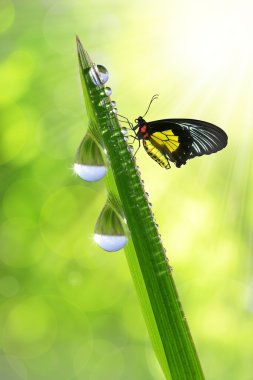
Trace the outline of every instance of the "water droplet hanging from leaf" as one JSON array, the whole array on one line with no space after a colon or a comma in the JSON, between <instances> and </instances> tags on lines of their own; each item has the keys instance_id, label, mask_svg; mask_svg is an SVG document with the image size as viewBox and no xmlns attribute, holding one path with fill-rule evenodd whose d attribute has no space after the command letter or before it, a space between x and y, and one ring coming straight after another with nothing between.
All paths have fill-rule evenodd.
<instances>
[{"instance_id":1,"label":"water droplet hanging from leaf","mask_svg":"<svg viewBox=\"0 0 253 380\"><path fill-rule=\"evenodd\" d=\"M128 240L127 236L126 227L122 217L118 214L112 205L108 200L102 211L98 219L95 227L94 236L95 241L100 247L106 251L112 252L120 250L124 247Z\"/></svg>"},{"instance_id":2,"label":"water droplet hanging from leaf","mask_svg":"<svg viewBox=\"0 0 253 380\"><path fill-rule=\"evenodd\" d=\"M121 132L124 136L125 135L129 132L129 129L125 127L121 127Z\"/></svg>"},{"instance_id":3,"label":"water droplet hanging from leaf","mask_svg":"<svg viewBox=\"0 0 253 380\"><path fill-rule=\"evenodd\" d=\"M74 166L74 170L77 175L84 180L89 182L93 182L97 181L101 179L106 175L107 169L105 165L105 161L103 155L99 146L90 132L87 132L82 141L77 151Z\"/></svg>"}]
</instances>

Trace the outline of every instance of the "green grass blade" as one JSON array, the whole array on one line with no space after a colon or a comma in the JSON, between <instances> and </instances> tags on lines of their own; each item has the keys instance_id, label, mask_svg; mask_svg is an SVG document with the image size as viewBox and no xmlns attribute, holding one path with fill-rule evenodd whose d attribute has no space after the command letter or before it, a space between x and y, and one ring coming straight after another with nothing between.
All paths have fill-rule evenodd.
<instances>
[{"instance_id":1,"label":"green grass blade","mask_svg":"<svg viewBox=\"0 0 253 380\"><path fill-rule=\"evenodd\" d=\"M132 156L128 151L128 147L121 132L119 122L111 107L109 98L104 95L104 85L94 85L88 72L94 65L78 39L77 44L81 79L87 112L89 117L92 132L97 140L106 151L110 165L106 181L108 192L112 194L122 208L126 218L131 237L126 247L126 256L153 346L166 379L181 380L195 380L204 379L204 377L195 348L181 305L157 230L152 213L150 209ZM101 101L108 99L107 107L101 107Z\"/></svg>"}]
</instances>

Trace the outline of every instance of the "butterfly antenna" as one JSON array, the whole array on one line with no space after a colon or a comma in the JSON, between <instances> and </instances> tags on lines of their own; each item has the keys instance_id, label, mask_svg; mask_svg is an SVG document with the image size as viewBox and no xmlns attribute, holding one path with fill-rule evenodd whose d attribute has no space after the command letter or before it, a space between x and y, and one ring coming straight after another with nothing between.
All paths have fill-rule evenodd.
<instances>
[{"instance_id":1,"label":"butterfly antenna","mask_svg":"<svg viewBox=\"0 0 253 380\"><path fill-rule=\"evenodd\" d=\"M148 112L153 101L157 99L159 96L160 95L156 94L151 98L151 100L145 113L142 117L144 118L145 116Z\"/></svg>"}]
</instances>

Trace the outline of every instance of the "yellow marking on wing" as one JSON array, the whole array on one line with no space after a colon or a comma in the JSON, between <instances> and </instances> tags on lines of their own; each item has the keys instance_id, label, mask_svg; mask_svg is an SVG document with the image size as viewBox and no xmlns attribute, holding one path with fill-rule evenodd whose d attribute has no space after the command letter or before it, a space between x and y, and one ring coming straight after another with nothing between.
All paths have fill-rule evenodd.
<instances>
[{"instance_id":1,"label":"yellow marking on wing","mask_svg":"<svg viewBox=\"0 0 253 380\"><path fill-rule=\"evenodd\" d=\"M150 140L143 140L143 145L146 151L150 156L153 159L162 167L168 169L170 168L170 165L168 160L165 156L159 149L154 146Z\"/></svg>"},{"instance_id":2,"label":"yellow marking on wing","mask_svg":"<svg viewBox=\"0 0 253 380\"><path fill-rule=\"evenodd\" d=\"M156 147L168 155L178 149L178 148L180 144L178 140L178 136L174 135L172 131L170 130L165 130L167 131L153 133L150 137Z\"/></svg>"},{"instance_id":3,"label":"yellow marking on wing","mask_svg":"<svg viewBox=\"0 0 253 380\"><path fill-rule=\"evenodd\" d=\"M152 136L155 136L160 139L164 141L172 140L174 141L178 141L178 136L173 133L172 130L166 130L164 131L159 131L152 133Z\"/></svg>"}]
</instances>

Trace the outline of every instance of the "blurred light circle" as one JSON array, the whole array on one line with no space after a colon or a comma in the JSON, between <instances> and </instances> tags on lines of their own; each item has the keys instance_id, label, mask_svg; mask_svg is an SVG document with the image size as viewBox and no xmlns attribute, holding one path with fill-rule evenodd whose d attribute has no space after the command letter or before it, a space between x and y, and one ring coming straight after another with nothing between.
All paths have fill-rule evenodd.
<instances>
[{"instance_id":1,"label":"blurred light circle","mask_svg":"<svg viewBox=\"0 0 253 380\"><path fill-rule=\"evenodd\" d=\"M120 379L122 375L124 370L125 364L123 357L123 353L120 351L116 351L118 352L107 352L107 354L103 355L100 356L97 360L95 365L93 365L90 376L90 380L101 380L102 378L107 379Z\"/></svg>"},{"instance_id":2,"label":"blurred light circle","mask_svg":"<svg viewBox=\"0 0 253 380\"><path fill-rule=\"evenodd\" d=\"M0 79L1 87L5 90L0 92L0 104L5 105L13 104L16 101L28 91L33 77L36 65L36 61L35 56L32 51L27 50L23 49L24 50L17 50L10 54L7 58L0 66Z\"/></svg>"},{"instance_id":3,"label":"blurred light circle","mask_svg":"<svg viewBox=\"0 0 253 380\"><path fill-rule=\"evenodd\" d=\"M40 223L42 236L49 247L56 253L64 257L76 257L85 255L85 251L89 245L89 237L93 231L91 216L96 212L96 207L94 211L95 201L99 198L91 189L80 186L69 186L67 187L63 187L50 195L46 200L42 208ZM94 214L94 225L96 218ZM79 200L83 200L81 204Z\"/></svg>"},{"instance_id":4,"label":"blurred light circle","mask_svg":"<svg viewBox=\"0 0 253 380\"><path fill-rule=\"evenodd\" d=\"M87 363L92 357L93 345L93 341L89 340L88 341L84 341L82 345L76 350L73 359L73 364L75 373L78 374L87 369Z\"/></svg>"},{"instance_id":5,"label":"blurred light circle","mask_svg":"<svg viewBox=\"0 0 253 380\"><path fill-rule=\"evenodd\" d=\"M33 178L40 183L43 181L46 186L48 191L52 193L60 186L65 183L67 177L71 181L75 183L76 179L72 170L72 161L66 160L67 159L61 160L56 160L49 156L42 154L35 158L37 159L32 161L30 167L31 173ZM55 174L57 171L57 177Z\"/></svg>"},{"instance_id":6,"label":"blurred light circle","mask_svg":"<svg viewBox=\"0 0 253 380\"><path fill-rule=\"evenodd\" d=\"M43 117L39 121L43 127L42 128L40 137L40 141L46 154L55 159L66 159L66 157L71 158L71 163L74 155L73 151L73 147L79 143L80 137L80 129L83 125L83 121L82 117L80 113L73 113L73 109L69 110L63 105L62 108L54 108L54 110L43 114ZM62 93L62 97L64 97L64 93Z\"/></svg>"},{"instance_id":7,"label":"blurred light circle","mask_svg":"<svg viewBox=\"0 0 253 380\"><path fill-rule=\"evenodd\" d=\"M68 302L81 310L90 311L94 311L106 309L117 303L123 296L124 288L118 287L116 285L116 280L113 279L113 270L111 266L104 266L102 270L96 272L87 270L83 268L79 268L77 262L74 268L72 264L69 263L59 272L57 285L61 293ZM111 280L107 281L109 277ZM97 278L99 278L99 283L97 279ZM106 287L106 291L102 291L105 289Z\"/></svg>"},{"instance_id":8,"label":"blurred light circle","mask_svg":"<svg viewBox=\"0 0 253 380\"><path fill-rule=\"evenodd\" d=\"M0 225L0 238L1 242L0 259L3 262L8 266L20 268L30 266L35 264L45 253L47 249L46 248L43 239L41 238L39 229L30 224L30 220L28 220L21 218L17 218L13 219L10 219L6 222Z\"/></svg>"},{"instance_id":9,"label":"blurred light circle","mask_svg":"<svg viewBox=\"0 0 253 380\"><path fill-rule=\"evenodd\" d=\"M40 127L37 121L37 114L29 108L13 105L2 109L0 117L1 126L0 135L1 141L0 160L0 164L6 163L15 159L15 165L20 166L31 159L38 153L39 141L37 141L37 135L40 130Z\"/></svg>"},{"instance_id":10,"label":"blurred light circle","mask_svg":"<svg viewBox=\"0 0 253 380\"><path fill-rule=\"evenodd\" d=\"M3 296L7 298L15 296L18 292L20 288L19 283L14 276L4 276L0 278L0 294Z\"/></svg>"},{"instance_id":11,"label":"blurred light circle","mask_svg":"<svg viewBox=\"0 0 253 380\"><path fill-rule=\"evenodd\" d=\"M5 194L3 198L3 206L5 213L8 218L19 218L28 219L31 221L31 225L37 225L39 219L41 207L46 196L47 192L45 187L41 184L33 179L28 178L26 179L19 179L12 182L10 186L6 189Z\"/></svg>"},{"instance_id":12,"label":"blurred light circle","mask_svg":"<svg viewBox=\"0 0 253 380\"><path fill-rule=\"evenodd\" d=\"M3 327L3 343L4 351L10 355L16 355L20 357L29 358L36 357L49 350L53 344L56 336L57 324L55 315L53 311L46 302L38 297L29 297L21 300L17 300L10 309Z\"/></svg>"},{"instance_id":13,"label":"blurred light circle","mask_svg":"<svg viewBox=\"0 0 253 380\"><path fill-rule=\"evenodd\" d=\"M16 156L20 153L28 138L29 134L29 123L24 116L21 108L14 106L16 107L6 108L1 114L1 122L2 126L1 131L1 140L0 163L2 164L12 160Z\"/></svg>"},{"instance_id":14,"label":"blurred light circle","mask_svg":"<svg viewBox=\"0 0 253 380\"><path fill-rule=\"evenodd\" d=\"M114 345L109 341L96 339L93 343L93 348L91 351L91 355L88 355L92 358L92 362L89 366L85 366L82 361L87 349L84 345L76 355L74 362L74 367L76 375L78 380L82 380L88 377L90 380L113 379L120 379L124 369L125 365L122 352Z\"/></svg>"},{"instance_id":15,"label":"blurred light circle","mask_svg":"<svg viewBox=\"0 0 253 380\"><path fill-rule=\"evenodd\" d=\"M60 296L54 295L58 293L56 288L54 292L47 289L47 295L42 299L53 312L53 317L56 317L57 323L55 339L52 339L52 344L47 349L47 351L42 352L35 357L28 357L28 355L19 355L27 364L29 371L29 379L42 379L40 380L64 379L68 380L73 378L73 362L76 354L81 346L86 345L91 348L93 339L91 327L91 323L93 320L93 316L88 316L84 313L80 313L77 309L70 306L60 294ZM9 315L10 305L13 309L13 301L5 304L5 315ZM42 341L42 346L46 349L46 344ZM52 274L56 269L56 265L52 270ZM52 324L52 329L54 329L54 324ZM43 372L43 378L40 377ZM87 358L83 358L84 362Z\"/></svg>"}]
</instances>

